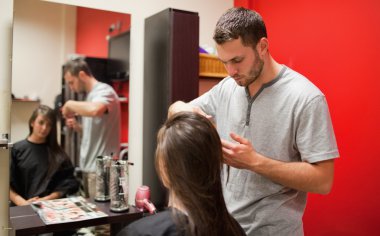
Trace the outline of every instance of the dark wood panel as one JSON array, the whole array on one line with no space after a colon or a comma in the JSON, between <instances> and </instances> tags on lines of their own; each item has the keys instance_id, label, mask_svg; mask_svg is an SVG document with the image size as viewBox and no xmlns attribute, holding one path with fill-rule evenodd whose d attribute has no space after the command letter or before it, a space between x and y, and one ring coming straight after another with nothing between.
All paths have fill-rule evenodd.
<instances>
[{"instance_id":1,"label":"dark wood panel","mask_svg":"<svg viewBox=\"0 0 380 236\"><path fill-rule=\"evenodd\" d=\"M154 165L154 159L156 144L156 139L157 131L167 118L167 112L170 105L177 100L190 101L198 96L199 45L199 18L198 13L183 11L169 8L149 17L145 21L144 64L143 127L143 184L150 186L151 192L152 202L159 207L166 203L166 194L157 176Z\"/></svg>"}]
</instances>

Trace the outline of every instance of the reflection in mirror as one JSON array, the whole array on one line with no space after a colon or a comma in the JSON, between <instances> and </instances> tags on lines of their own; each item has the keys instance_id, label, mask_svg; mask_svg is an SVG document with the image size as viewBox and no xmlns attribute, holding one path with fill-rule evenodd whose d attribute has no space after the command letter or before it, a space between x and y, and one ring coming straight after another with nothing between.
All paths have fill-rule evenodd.
<instances>
[{"instance_id":1,"label":"reflection in mirror","mask_svg":"<svg viewBox=\"0 0 380 236\"><path fill-rule=\"evenodd\" d=\"M26 138L29 132L27 122L32 110L40 103L54 108L63 102L57 99L62 92L66 93L62 78L62 65L72 55L80 55L98 62L102 61L104 63L93 64L93 70L99 79L112 85L121 98L122 114L122 130L121 140L122 146L126 146L128 142L128 104L129 88L128 65L117 65L109 63L109 44L121 44L119 38L123 38L128 49L120 49L128 52L123 59L119 54L114 59L129 61L129 36L131 18L129 14L119 13L65 5L41 1L14 0L14 7L15 11L14 18L13 47L12 78L12 93L16 99L12 104L11 115L12 119L11 136L12 143ZM74 164L77 165L78 141L71 138L68 140L61 131L60 142L66 144L65 149L73 159ZM114 72L115 68L121 70Z\"/></svg>"}]
</instances>

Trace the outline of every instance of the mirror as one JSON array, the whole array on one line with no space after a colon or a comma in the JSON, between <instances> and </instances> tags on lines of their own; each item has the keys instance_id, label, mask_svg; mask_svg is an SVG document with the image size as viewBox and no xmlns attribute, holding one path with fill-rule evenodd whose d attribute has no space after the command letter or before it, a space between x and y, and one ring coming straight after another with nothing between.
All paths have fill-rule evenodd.
<instances>
[{"instance_id":1,"label":"mirror","mask_svg":"<svg viewBox=\"0 0 380 236\"><path fill-rule=\"evenodd\" d=\"M34 1L14 0L13 58L12 67L12 93L17 99L12 102L11 116L12 124L11 139L13 143L25 138L29 132L27 123L32 111L41 103L54 108L56 96L62 92L62 65L73 53L95 58L108 58L108 45L113 39L130 31L131 15L127 14L59 4L42 1ZM129 93L129 87L125 80L120 80L120 75L114 87L122 98L122 143L128 143L128 105L127 100Z\"/></svg>"}]
</instances>

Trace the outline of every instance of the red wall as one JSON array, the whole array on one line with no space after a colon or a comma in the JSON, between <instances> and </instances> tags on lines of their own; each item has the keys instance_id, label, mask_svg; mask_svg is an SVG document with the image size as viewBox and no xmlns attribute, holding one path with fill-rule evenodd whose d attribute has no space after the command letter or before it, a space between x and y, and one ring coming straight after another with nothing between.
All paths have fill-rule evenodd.
<instances>
[{"instance_id":1,"label":"red wall","mask_svg":"<svg viewBox=\"0 0 380 236\"><path fill-rule=\"evenodd\" d=\"M108 58L108 46L107 35L113 36L126 31L130 29L130 25L131 19L129 14L128 14L97 10L88 8L77 7L77 19L76 42L76 53L91 57L97 57ZM121 143L128 143L128 101L121 103L121 111L122 115L121 126ZM127 99L129 96L129 86L128 82L123 82L121 83L115 83L114 87L118 94L123 94ZM114 32L109 33L109 29L112 24L116 24L120 21L120 28L113 31Z\"/></svg>"},{"instance_id":2,"label":"red wall","mask_svg":"<svg viewBox=\"0 0 380 236\"><path fill-rule=\"evenodd\" d=\"M285 1L281 0L266 1L262 0L239 1L235 0L235 6L242 6L257 10L263 17L267 26L271 52L276 60L289 66L305 75L323 91L328 101L341 156L336 162L335 180L332 192L326 196L310 194L304 218L305 236L321 236L378 235L380 231L380 218L378 214L380 210L380 142L380 123L380 61L379 57L380 47L380 1L376 0L361 1L357 0L328 0L314 1L292 0Z\"/></svg>"},{"instance_id":3,"label":"red wall","mask_svg":"<svg viewBox=\"0 0 380 236\"><path fill-rule=\"evenodd\" d=\"M108 42L106 38L109 32L110 25L115 24L119 21L121 26L120 30L115 30L110 34L113 35L123 32L130 29L130 15L128 14L97 10L87 8L77 7L77 28L76 32L77 36L76 45L76 53L94 57L108 57Z\"/></svg>"}]
</instances>

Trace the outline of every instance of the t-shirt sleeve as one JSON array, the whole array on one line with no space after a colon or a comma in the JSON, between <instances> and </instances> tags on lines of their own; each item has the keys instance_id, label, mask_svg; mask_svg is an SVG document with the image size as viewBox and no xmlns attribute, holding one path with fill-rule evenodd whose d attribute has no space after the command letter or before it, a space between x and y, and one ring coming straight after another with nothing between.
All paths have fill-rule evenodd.
<instances>
[{"instance_id":1,"label":"t-shirt sleeve","mask_svg":"<svg viewBox=\"0 0 380 236\"><path fill-rule=\"evenodd\" d=\"M99 102L105 104L107 107L108 112L110 112L112 109L112 105L118 98L115 94L112 88L106 85L100 89L96 92L96 96L93 97L91 101L94 102Z\"/></svg>"},{"instance_id":2,"label":"t-shirt sleeve","mask_svg":"<svg viewBox=\"0 0 380 236\"><path fill-rule=\"evenodd\" d=\"M311 163L327 160L339 157L339 154L334 133L329 111L325 97L321 95L316 97L308 103L300 114L297 130L296 139L296 144L301 155L302 160Z\"/></svg>"},{"instance_id":3,"label":"t-shirt sleeve","mask_svg":"<svg viewBox=\"0 0 380 236\"><path fill-rule=\"evenodd\" d=\"M205 113L214 117L215 117L216 113L216 109L218 104L219 97L221 96L222 86L225 81L226 80L223 80L213 87L208 91L199 97L191 101L190 104L194 106L200 107Z\"/></svg>"}]
</instances>

